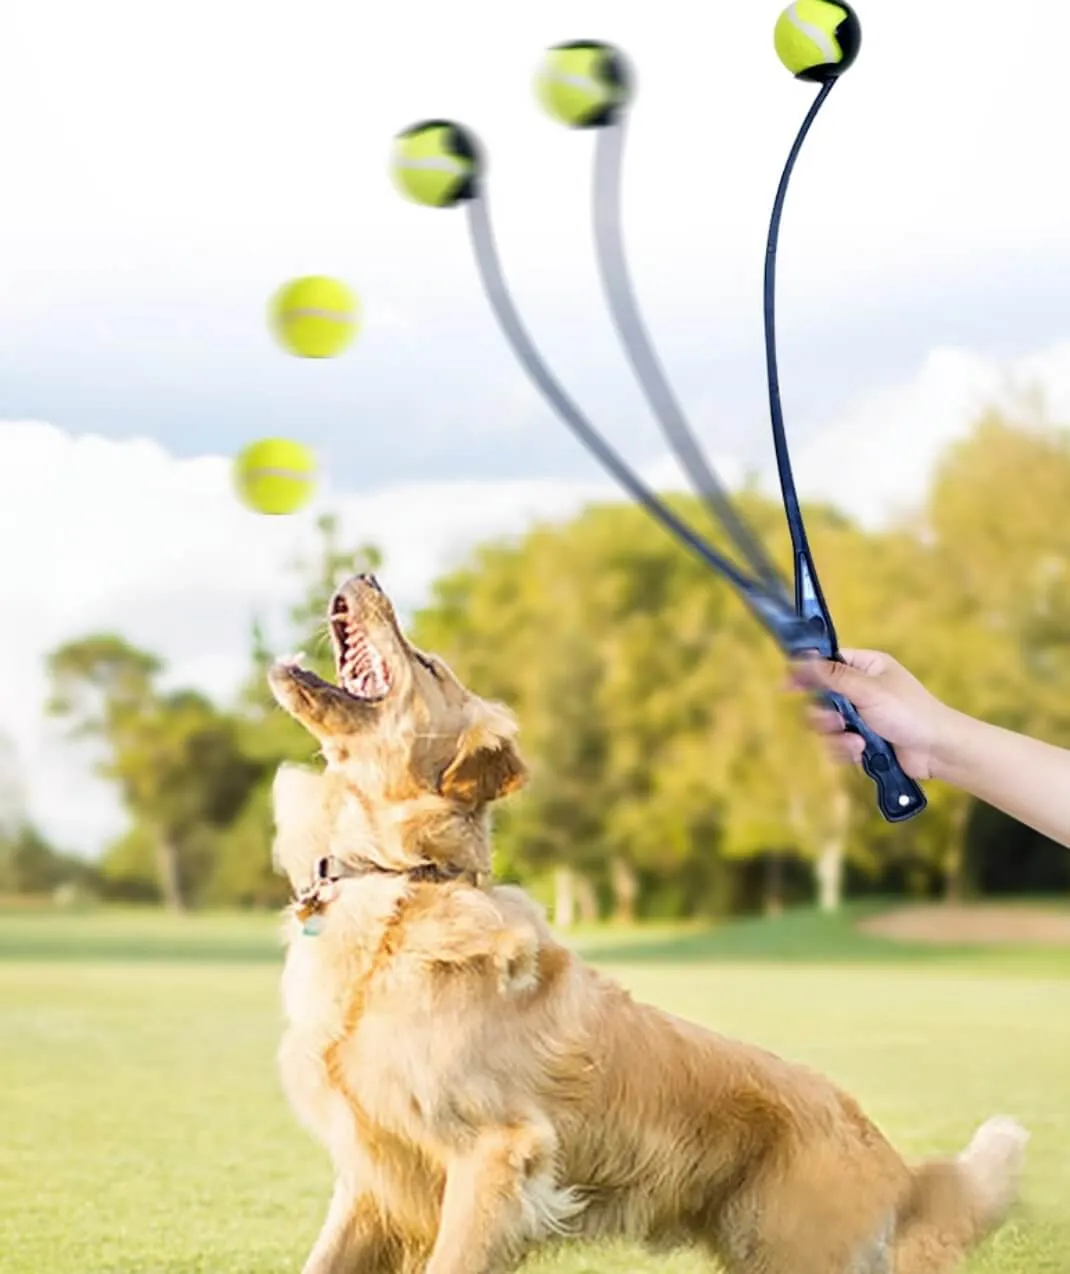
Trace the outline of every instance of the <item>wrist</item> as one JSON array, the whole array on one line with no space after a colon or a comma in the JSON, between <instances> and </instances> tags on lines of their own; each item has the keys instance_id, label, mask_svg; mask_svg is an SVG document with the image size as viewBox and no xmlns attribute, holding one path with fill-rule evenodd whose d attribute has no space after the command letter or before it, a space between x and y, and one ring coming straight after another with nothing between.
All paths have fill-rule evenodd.
<instances>
[{"instance_id":1,"label":"wrist","mask_svg":"<svg viewBox=\"0 0 1070 1274\"><path fill-rule=\"evenodd\" d=\"M940 709L935 726L933 742L931 746L931 777L942 781L961 786L963 772L967 765L971 738L979 723L967 715L940 703Z\"/></svg>"}]
</instances>

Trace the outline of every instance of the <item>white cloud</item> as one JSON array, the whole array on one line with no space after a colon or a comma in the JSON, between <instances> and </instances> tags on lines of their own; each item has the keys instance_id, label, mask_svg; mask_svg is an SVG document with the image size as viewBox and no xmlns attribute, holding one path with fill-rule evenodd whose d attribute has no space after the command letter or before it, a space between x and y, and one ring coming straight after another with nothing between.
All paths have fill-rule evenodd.
<instances>
[{"instance_id":1,"label":"white cloud","mask_svg":"<svg viewBox=\"0 0 1070 1274\"><path fill-rule=\"evenodd\" d=\"M285 566L312 544L315 513L327 504L340 510L347 539L375 541L387 552L386 584L405 610L422 602L431 579L489 536L522 532L533 519L568 516L588 500L614 494L610 484L547 481L418 483L357 493L324 489L313 509L290 518L262 518L243 509L231 494L228 462L218 455L178 461L156 442L74 437L48 424L17 422L0 425L0 598L0 727L14 736L29 784L32 813L59 842L92 851L121 821L112 793L87 776L86 759L57 738L57 727L41 717L46 686L41 657L57 643L90 630L111 629L167 657L173 679L226 697L245 671L251 616L265 614L281 639L280 610L293 591ZM1044 391L1053 415L1070 418L1070 342L1000 367L964 350L936 350L908 384L875 390L797 448L798 480L802 494L827 496L860 518L876 522L920 496L934 461L947 443L963 434L981 407L1036 387ZM643 475L657 486L682 485L676 465L666 456L645 468ZM732 458L718 463L727 481L739 478ZM773 490L772 471L765 469L764 485Z\"/></svg>"},{"instance_id":2,"label":"white cloud","mask_svg":"<svg viewBox=\"0 0 1070 1274\"><path fill-rule=\"evenodd\" d=\"M86 757L59 740L58 727L41 719L46 687L42 655L65 639L91 631L113 630L167 658L171 679L226 697L246 670L252 617L262 614L281 635L281 608L293 594L295 582L285 571L298 553L313 548L315 516L328 503L340 512L346 537L373 540L388 554L391 589L403 607L420 603L429 581L473 544L489 535L521 531L533 517L565 515L608 487L545 482L418 484L364 494L332 493L326 483L312 509L290 518L263 518L244 509L231 494L229 462L220 456L178 461L148 439L122 443L90 436L75 438L46 423L19 422L0 425L0 589L4 621L0 634L0 726L17 740L33 813L59 841L89 849L121 821L112 795L86 777Z\"/></svg>"},{"instance_id":3,"label":"white cloud","mask_svg":"<svg viewBox=\"0 0 1070 1274\"><path fill-rule=\"evenodd\" d=\"M847 406L829 426L812 429L805 444L796 449L794 464L799 489L835 502L863 523L878 524L890 515L908 511L924 487L936 461L950 444L962 438L986 408L1002 408L1019 417L1040 407L1049 421L1070 422L1070 345L1069 341L1007 363L997 365L968 350L949 348L933 349L915 378L907 384L883 389Z\"/></svg>"}]
</instances>

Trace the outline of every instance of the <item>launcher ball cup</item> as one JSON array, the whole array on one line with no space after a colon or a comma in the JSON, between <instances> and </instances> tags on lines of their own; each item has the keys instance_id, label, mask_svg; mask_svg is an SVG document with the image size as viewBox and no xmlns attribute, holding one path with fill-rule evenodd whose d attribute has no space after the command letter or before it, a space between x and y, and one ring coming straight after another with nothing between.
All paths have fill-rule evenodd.
<instances>
[{"instance_id":1,"label":"launcher ball cup","mask_svg":"<svg viewBox=\"0 0 1070 1274\"><path fill-rule=\"evenodd\" d=\"M856 14L844 0L797 0L784 10L776 24L774 35L775 50L782 63L799 80L823 83L838 77L854 63L861 45L861 27Z\"/></svg>"},{"instance_id":2,"label":"launcher ball cup","mask_svg":"<svg viewBox=\"0 0 1070 1274\"><path fill-rule=\"evenodd\" d=\"M391 167L394 180L400 191L415 202L432 207L449 208L476 196L482 165L478 146L473 135L461 126L450 121L432 120L415 125L396 135Z\"/></svg>"},{"instance_id":3,"label":"launcher ball cup","mask_svg":"<svg viewBox=\"0 0 1070 1274\"><path fill-rule=\"evenodd\" d=\"M558 122L573 128L596 128L612 124L631 97L631 77L622 53L612 45L595 41L578 41L554 46L547 51L535 80L536 96L547 113Z\"/></svg>"}]
</instances>

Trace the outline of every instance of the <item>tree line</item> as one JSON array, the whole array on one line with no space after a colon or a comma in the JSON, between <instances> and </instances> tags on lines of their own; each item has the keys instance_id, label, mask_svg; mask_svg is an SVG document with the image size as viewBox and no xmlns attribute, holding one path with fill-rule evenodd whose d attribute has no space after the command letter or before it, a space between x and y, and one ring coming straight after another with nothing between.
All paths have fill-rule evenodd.
<instances>
[{"instance_id":1,"label":"tree line","mask_svg":"<svg viewBox=\"0 0 1070 1274\"><path fill-rule=\"evenodd\" d=\"M522 537L483 544L462 567L437 580L411 628L418 644L441 653L474 690L507 702L519 716L532 781L497 814L498 871L543 893L559 918L723 915L812 898L833 909L847 892L937 896L1070 890L1070 854L955 791L933 782L927 814L895 829L881 822L866 778L830 762L804 724L799 697L786 694L784 661L730 591L631 504L591 505L570 523L537 525ZM936 693L969 713L1070 744L1070 431L988 412L965 440L946 451L922 504L879 532L862 528L831 507L807 508L811 542L843 641L890 649ZM92 740L100 774L116 785L129 817L129 829L91 865L51 848L17 811L0 752L0 892L42 892L71 881L102 896L189 906L277 906L287 893L270 864L270 784L282 760L312 761L316 745L269 699L263 633L252 624L248 678L231 703L219 704L190 689L164 690L162 661L113 633L91 633L50 652L48 709L74 738ZM302 566L288 614L289 647L307 650L318 672L331 672L322 616L340 574L383 565L376 548L341 544L336 519L323 518L318 558ZM744 490L738 500L788 575L791 556L780 506ZM669 500L678 512L702 527L702 507L682 494Z\"/></svg>"}]
</instances>

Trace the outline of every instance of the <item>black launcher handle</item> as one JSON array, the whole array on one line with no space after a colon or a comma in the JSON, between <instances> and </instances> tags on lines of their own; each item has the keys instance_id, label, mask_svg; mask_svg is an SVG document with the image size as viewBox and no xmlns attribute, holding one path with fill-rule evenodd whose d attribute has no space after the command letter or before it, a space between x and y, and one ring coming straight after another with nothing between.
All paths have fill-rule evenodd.
<instances>
[{"instance_id":1,"label":"black launcher handle","mask_svg":"<svg viewBox=\"0 0 1070 1274\"><path fill-rule=\"evenodd\" d=\"M841 694L830 692L822 696L842 717L847 731L861 736L865 743L861 764L864 771L876 786L878 805L882 816L890 823L904 822L921 813L927 807L927 799L920 785L903 770L892 745L865 724L854 705Z\"/></svg>"},{"instance_id":2,"label":"black launcher handle","mask_svg":"<svg viewBox=\"0 0 1070 1274\"><path fill-rule=\"evenodd\" d=\"M821 691L818 699L839 713L844 722L846 731L860 736L866 743L861 762L864 771L876 786L878 806L885 821L900 824L921 813L927 807L927 799L921 787L904 772L892 745L864 722L855 706L846 696L834 691ZM796 595L794 609L800 620L798 628L784 644L794 659L816 655L828 661L846 663L840 652L834 626L807 547L796 553L795 564ZM794 522L800 538L806 537L796 505L791 504L794 520L789 512L789 523Z\"/></svg>"}]
</instances>

